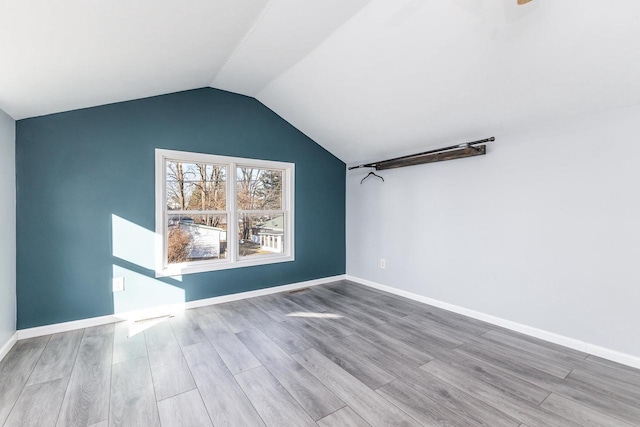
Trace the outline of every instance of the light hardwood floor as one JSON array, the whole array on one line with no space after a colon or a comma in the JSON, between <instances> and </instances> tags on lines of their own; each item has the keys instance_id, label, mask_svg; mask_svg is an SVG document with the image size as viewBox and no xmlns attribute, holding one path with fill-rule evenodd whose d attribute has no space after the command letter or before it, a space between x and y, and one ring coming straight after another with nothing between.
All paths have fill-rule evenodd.
<instances>
[{"instance_id":1,"label":"light hardwood floor","mask_svg":"<svg viewBox=\"0 0 640 427\"><path fill-rule=\"evenodd\" d=\"M0 364L0 425L9 426L298 426L529 426L640 426L640 371L403 298L347 282L338 282L293 293L284 293L185 311L184 315L148 327L135 335L127 322L19 341Z\"/></svg>"}]
</instances>

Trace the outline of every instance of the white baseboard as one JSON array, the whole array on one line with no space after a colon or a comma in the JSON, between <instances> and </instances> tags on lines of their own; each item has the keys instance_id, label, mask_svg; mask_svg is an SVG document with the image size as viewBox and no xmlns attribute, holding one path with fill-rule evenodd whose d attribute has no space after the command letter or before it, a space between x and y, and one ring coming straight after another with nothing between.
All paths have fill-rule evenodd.
<instances>
[{"instance_id":1,"label":"white baseboard","mask_svg":"<svg viewBox=\"0 0 640 427\"><path fill-rule=\"evenodd\" d=\"M126 313L123 313L121 318L120 315L109 315L54 324L18 330L18 339L20 340L47 335L102 325L116 322L127 319Z\"/></svg>"},{"instance_id":2,"label":"white baseboard","mask_svg":"<svg viewBox=\"0 0 640 427\"><path fill-rule=\"evenodd\" d=\"M239 300L288 291L344 280L347 275L339 275L323 278L266 288L262 289L198 300L186 302L182 304L158 307L84 319L19 330L17 332L17 339L24 339L91 327L127 320L138 319L153 317L164 314L173 314L184 310Z\"/></svg>"},{"instance_id":3,"label":"white baseboard","mask_svg":"<svg viewBox=\"0 0 640 427\"><path fill-rule=\"evenodd\" d=\"M350 275L347 275L345 279L370 287L430 305L479 320L517 332L580 351L609 360L632 367L640 369L640 357L624 353L597 345L551 332L480 312L413 293Z\"/></svg>"},{"instance_id":4,"label":"white baseboard","mask_svg":"<svg viewBox=\"0 0 640 427\"><path fill-rule=\"evenodd\" d=\"M7 342L0 347L0 360L1 362L15 344L17 342L18 338L18 334L16 331L9 339Z\"/></svg>"},{"instance_id":5,"label":"white baseboard","mask_svg":"<svg viewBox=\"0 0 640 427\"><path fill-rule=\"evenodd\" d=\"M205 299L188 302L185 304L187 309L223 303L250 298L277 293L290 291L307 287L330 283L346 279L346 275L339 275L284 285L240 293L227 295Z\"/></svg>"}]
</instances>

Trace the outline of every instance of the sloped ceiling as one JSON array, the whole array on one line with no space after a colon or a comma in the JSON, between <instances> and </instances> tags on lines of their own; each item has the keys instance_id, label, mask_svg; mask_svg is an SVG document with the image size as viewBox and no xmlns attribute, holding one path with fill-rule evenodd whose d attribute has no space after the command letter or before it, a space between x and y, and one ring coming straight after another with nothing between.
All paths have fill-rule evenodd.
<instances>
[{"instance_id":1,"label":"sloped ceiling","mask_svg":"<svg viewBox=\"0 0 640 427\"><path fill-rule=\"evenodd\" d=\"M284 0L191 0L187 2L175 0L0 0L0 107L16 119L209 86L215 81L214 86L254 96L270 81L300 60L317 46L332 32L366 4L367 0L321 0L309 5L306 1Z\"/></svg>"},{"instance_id":2,"label":"sloped ceiling","mask_svg":"<svg viewBox=\"0 0 640 427\"><path fill-rule=\"evenodd\" d=\"M347 163L365 161L482 137L551 120L640 103L640 3L635 0L536 0L518 7L515 0L334 0L312 1L276 0L195 0L187 3L167 0L108 1L88 0L0 0L0 107L16 119L206 86L254 96Z\"/></svg>"},{"instance_id":3,"label":"sloped ceiling","mask_svg":"<svg viewBox=\"0 0 640 427\"><path fill-rule=\"evenodd\" d=\"M207 86L259 15L267 0L218 1L196 0L185 2L165 0L59 0L0 0L0 55L2 62L0 77L0 107L16 119Z\"/></svg>"}]
</instances>

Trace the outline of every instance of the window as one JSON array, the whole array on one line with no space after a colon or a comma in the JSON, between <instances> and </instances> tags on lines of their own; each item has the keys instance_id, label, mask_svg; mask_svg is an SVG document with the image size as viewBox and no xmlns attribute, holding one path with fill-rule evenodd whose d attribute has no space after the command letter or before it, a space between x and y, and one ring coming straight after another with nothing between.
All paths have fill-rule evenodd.
<instances>
[{"instance_id":1,"label":"window","mask_svg":"<svg viewBox=\"0 0 640 427\"><path fill-rule=\"evenodd\" d=\"M294 164L156 149L156 195L157 275L167 276L290 261L294 260L294 214L293 210L294 180Z\"/></svg>"}]
</instances>

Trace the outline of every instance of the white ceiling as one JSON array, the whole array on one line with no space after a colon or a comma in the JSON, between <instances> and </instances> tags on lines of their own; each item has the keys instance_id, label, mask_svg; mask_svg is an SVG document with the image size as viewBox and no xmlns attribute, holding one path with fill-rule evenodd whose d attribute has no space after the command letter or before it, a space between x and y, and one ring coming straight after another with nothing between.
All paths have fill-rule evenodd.
<instances>
[{"instance_id":1,"label":"white ceiling","mask_svg":"<svg viewBox=\"0 0 640 427\"><path fill-rule=\"evenodd\" d=\"M16 119L149 96L210 85L212 77L222 66L260 13L267 0L220 1L190 0L187 8L183 2L166 0L60 0L0 0L0 58L2 65L0 75L0 107Z\"/></svg>"},{"instance_id":2,"label":"white ceiling","mask_svg":"<svg viewBox=\"0 0 640 427\"><path fill-rule=\"evenodd\" d=\"M516 6L516 0L374 0L301 61L281 75L260 92L257 98L347 163L380 159L431 147L487 137L511 129L599 110L640 103L640 3L636 0L536 0L524 6Z\"/></svg>"},{"instance_id":3,"label":"white ceiling","mask_svg":"<svg viewBox=\"0 0 640 427\"><path fill-rule=\"evenodd\" d=\"M482 137L546 121L640 103L640 3L636 0L536 0L524 6L516 6L516 0L241 0L193 0L187 3L167 0L59 0L0 0L0 107L16 119L208 86L254 96L348 164Z\"/></svg>"},{"instance_id":4,"label":"white ceiling","mask_svg":"<svg viewBox=\"0 0 640 427\"><path fill-rule=\"evenodd\" d=\"M310 5L294 0L192 0L185 2L174 0L28 0L0 0L0 107L16 119L208 86L215 82L215 86L242 93L254 95L271 80L304 57L341 24L365 4L367 0L322 0Z\"/></svg>"}]
</instances>

